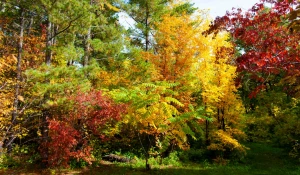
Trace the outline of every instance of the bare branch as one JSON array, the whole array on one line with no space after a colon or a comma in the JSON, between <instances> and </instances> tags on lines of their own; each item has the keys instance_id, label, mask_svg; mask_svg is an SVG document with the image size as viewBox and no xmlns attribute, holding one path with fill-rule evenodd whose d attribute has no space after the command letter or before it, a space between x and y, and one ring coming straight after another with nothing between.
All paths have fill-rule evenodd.
<instances>
[{"instance_id":1,"label":"bare branch","mask_svg":"<svg viewBox=\"0 0 300 175\"><path fill-rule=\"evenodd\" d=\"M7 82L5 82L2 86L1 84L0 90L6 86Z\"/></svg>"}]
</instances>

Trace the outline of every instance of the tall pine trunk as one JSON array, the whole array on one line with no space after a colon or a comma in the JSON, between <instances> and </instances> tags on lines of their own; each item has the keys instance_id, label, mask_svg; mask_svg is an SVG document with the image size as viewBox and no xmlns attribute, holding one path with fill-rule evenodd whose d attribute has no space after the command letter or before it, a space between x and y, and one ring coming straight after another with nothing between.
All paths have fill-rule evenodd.
<instances>
[{"instance_id":1,"label":"tall pine trunk","mask_svg":"<svg viewBox=\"0 0 300 175\"><path fill-rule=\"evenodd\" d=\"M51 21L48 20L47 23L46 43L45 62L49 67L51 65L52 53L51 48L53 44L54 38L53 40L54 32L54 27ZM49 113L48 109L44 109L42 112L42 116L41 121L42 121L41 128L41 137L42 135L41 144L44 143L45 143L48 141L49 133L49 122L48 124ZM43 147L41 155L43 166L44 167L46 168L48 165L48 149L47 147ZM46 102L49 98L50 95L47 91L46 94L44 96L44 101Z\"/></svg>"},{"instance_id":2,"label":"tall pine trunk","mask_svg":"<svg viewBox=\"0 0 300 175\"><path fill-rule=\"evenodd\" d=\"M87 66L89 62L90 53L91 47L90 47L91 31L91 25L88 29L88 32L85 39L85 43L84 54L84 59L83 66Z\"/></svg>"},{"instance_id":3,"label":"tall pine trunk","mask_svg":"<svg viewBox=\"0 0 300 175\"><path fill-rule=\"evenodd\" d=\"M52 64L51 63L52 54L51 47L53 43L52 34L53 36L53 24L48 20L47 24L46 43L46 48L45 59L45 63L48 65Z\"/></svg>"},{"instance_id":4,"label":"tall pine trunk","mask_svg":"<svg viewBox=\"0 0 300 175\"><path fill-rule=\"evenodd\" d=\"M14 97L12 114L11 121L11 126L10 124L8 131L7 129L8 138L5 142L4 148L5 147L7 148L7 152L10 153L12 152L12 145L17 136L16 136L14 132L14 128L17 123L18 117L19 102L20 90L20 84L22 80L22 71L21 66L22 62L23 42L24 38L25 18L25 14L24 9L21 9L20 27L18 40L17 49L18 53L17 54L17 66L16 64L17 75L16 80Z\"/></svg>"},{"instance_id":5,"label":"tall pine trunk","mask_svg":"<svg viewBox=\"0 0 300 175\"><path fill-rule=\"evenodd\" d=\"M150 33L149 26L149 20L148 22L149 18L149 13L150 15L149 10L148 3L146 3L146 18L145 23L146 27L145 36L145 50L148 51L149 49L149 43L150 45L149 36L149 31Z\"/></svg>"}]
</instances>

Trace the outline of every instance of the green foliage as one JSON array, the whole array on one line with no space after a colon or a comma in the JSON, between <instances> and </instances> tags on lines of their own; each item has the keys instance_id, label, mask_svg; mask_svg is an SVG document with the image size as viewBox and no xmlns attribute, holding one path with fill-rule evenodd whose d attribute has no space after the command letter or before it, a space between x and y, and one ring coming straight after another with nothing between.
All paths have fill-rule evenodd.
<instances>
[{"instance_id":1,"label":"green foliage","mask_svg":"<svg viewBox=\"0 0 300 175\"><path fill-rule=\"evenodd\" d=\"M300 112L299 103L299 99L291 97L285 93L281 92L279 88L277 89L262 92L257 95L256 100L256 108L252 112L247 115L246 120L246 133L251 141L257 141L272 142L280 145L285 147L291 151L295 150L293 146L294 146L297 141L300 137L299 122L299 110Z\"/></svg>"},{"instance_id":2,"label":"green foliage","mask_svg":"<svg viewBox=\"0 0 300 175\"><path fill-rule=\"evenodd\" d=\"M108 150L105 148L109 146L107 145L101 141L97 138L93 138L93 136L90 140L90 144L93 149L92 148L91 154L95 161L96 162L100 161L102 159L103 153L104 153Z\"/></svg>"},{"instance_id":3,"label":"green foliage","mask_svg":"<svg viewBox=\"0 0 300 175\"><path fill-rule=\"evenodd\" d=\"M289 154L290 156L294 158L298 158L299 163L300 161L300 144L298 143L298 139L294 144L293 146L292 144L292 149Z\"/></svg>"},{"instance_id":4,"label":"green foliage","mask_svg":"<svg viewBox=\"0 0 300 175\"><path fill-rule=\"evenodd\" d=\"M154 31L156 27L155 22L159 21L162 15L166 13L167 9L168 2L172 2L172 0L154 0L150 1L146 0L131 0L127 1L124 2L127 2L123 4L123 7L130 16L136 22L135 26L130 28L128 33L132 36L130 40L132 44L138 47L142 48L147 51L154 48L155 43L152 39L153 35L152 36L152 31Z\"/></svg>"},{"instance_id":5,"label":"green foliage","mask_svg":"<svg viewBox=\"0 0 300 175\"><path fill-rule=\"evenodd\" d=\"M146 162L155 168L166 167L183 167L181 161L203 163L203 167L197 167L197 174L206 173L208 168L216 168L212 171L219 174L224 170L231 172L256 173L255 167L245 166L235 170L231 165L234 160L247 161L246 153L247 147L240 143L245 141L273 143L285 148L291 157L299 160L300 118L298 44L297 15L299 11L299 5L292 11L282 2L269 9L263 9L263 5L252 9L246 18L242 15L232 18L228 16L218 20L228 23L232 33L220 32L214 35L206 34L211 23L205 10L198 12L190 1L172 0L68 0L43 0L33 1L7 0L0 3L0 138L1 150L8 143L13 149L4 148L0 153L0 168L23 166L23 164L40 164L48 160L53 165L60 166L62 162L73 169L82 168L96 160L98 166L103 154L112 153L125 154L138 162L131 167L143 167ZM127 31L120 25L118 16L121 9L137 22ZM275 155L273 148L258 147L252 145L256 152L262 150ZM213 160L217 165L229 164L223 169L207 162ZM290 22L290 31L282 22ZM250 152L250 158L259 158ZM238 20L243 22L233 26ZM268 159L262 155L263 161Z\"/></svg>"},{"instance_id":6,"label":"green foliage","mask_svg":"<svg viewBox=\"0 0 300 175\"><path fill-rule=\"evenodd\" d=\"M89 163L88 163L82 159L79 160L79 161L76 159L71 159L69 165L70 163L70 168L73 169L79 168L83 168L89 165Z\"/></svg>"},{"instance_id":7,"label":"green foliage","mask_svg":"<svg viewBox=\"0 0 300 175\"><path fill-rule=\"evenodd\" d=\"M152 168L158 168L161 166L166 166L179 167L183 164L180 161L178 154L179 153L175 151L171 153L170 154L169 156L164 158L158 157L159 156L153 157L153 156L148 159L148 161ZM133 156L133 163L132 163L129 165L133 168L141 168L145 166L145 159L143 158L138 158L137 156L131 155L132 158ZM126 165L127 164L123 165L126 166ZM127 155L126 157L128 157Z\"/></svg>"},{"instance_id":8,"label":"green foliage","mask_svg":"<svg viewBox=\"0 0 300 175\"><path fill-rule=\"evenodd\" d=\"M207 155L207 150L203 149L199 149L191 148L191 149L184 151L180 152L179 155L179 159L184 162L198 162L198 163L202 162L207 159L209 159L209 157Z\"/></svg>"},{"instance_id":9,"label":"green foliage","mask_svg":"<svg viewBox=\"0 0 300 175\"><path fill-rule=\"evenodd\" d=\"M249 115L246 116L246 121L245 125L246 125L245 129L245 133L247 134L249 142L250 141L258 142L265 141L270 141L272 137L273 133L272 131L274 127L274 122L271 117L267 116L259 116L254 114L254 115L249 114Z\"/></svg>"},{"instance_id":10,"label":"green foliage","mask_svg":"<svg viewBox=\"0 0 300 175\"><path fill-rule=\"evenodd\" d=\"M144 83L138 86L131 90L117 91L113 92L112 96L118 101L123 102L130 103L132 108L130 109L125 121L136 128L140 133L145 133L156 136L156 145L159 149L164 150L170 145L171 140L175 139L179 147L186 147L186 134L194 135L192 129L184 122L190 120L188 119L193 119L194 115L181 115L177 108L183 106L176 98L171 97L175 93L172 89L178 84L163 82L158 82L156 83Z\"/></svg>"},{"instance_id":11,"label":"green foliage","mask_svg":"<svg viewBox=\"0 0 300 175\"><path fill-rule=\"evenodd\" d=\"M194 14L194 12L199 8L193 7L194 3L186 2L176 7L172 10L171 14L175 15L190 14Z\"/></svg>"},{"instance_id":12,"label":"green foliage","mask_svg":"<svg viewBox=\"0 0 300 175\"><path fill-rule=\"evenodd\" d=\"M16 160L15 158L10 155L9 155L2 153L0 156L0 169L7 168L12 168L19 167L21 163L20 164L20 160Z\"/></svg>"},{"instance_id":13,"label":"green foliage","mask_svg":"<svg viewBox=\"0 0 300 175\"><path fill-rule=\"evenodd\" d=\"M197 163L181 163L181 166L163 165L158 165L158 159L151 158L151 163L156 164L151 171L145 171L144 168L145 160L141 158L136 158L136 163L119 163L111 165L100 165L98 166L75 170L54 169L41 171L45 173L50 171L57 174L61 173L68 174L81 174L88 173L97 175L100 174L106 174L117 175L121 174L144 175L162 175L160 174L169 175L182 175L180 174L191 175L199 174L208 175L218 175L222 174L229 175L253 175L268 174L281 175L285 174L292 175L297 175L300 173L299 164L286 157L283 149L274 147L267 144L256 143L246 144L252 149L248 156L241 162L229 162L229 164L225 166L218 165L205 160ZM12 174L10 173L18 174L22 173L31 174L41 174L41 172L35 167L26 168L25 166L20 168L14 169L0 170L0 173L5 174Z\"/></svg>"},{"instance_id":14,"label":"green foliage","mask_svg":"<svg viewBox=\"0 0 300 175\"><path fill-rule=\"evenodd\" d=\"M163 165L169 165L179 167L182 165L180 161L178 160L180 160L178 156L178 152L174 151L175 152L171 152L169 156L163 159L162 162Z\"/></svg>"},{"instance_id":15,"label":"green foliage","mask_svg":"<svg viewBox=\"0 0 300 175\"><path fill-rule=\"evenodd\" d=\"M35 83L35 85L32 90L33 90L32 94L42 97L45 93L50 93L54 95L61 95L69 94L73 92L78 89L79 89L84 91L89 89L90 87L89 81L85 77L83 71L83 69L79 69L73 66L69 67L65 66L53 67L46 65L42 65L39 70L31 70L27 71L27 76L29 83Z\"/></svg>"},{"instance_id":16,"label":"green foliage","mask_svg":"<svg viewBox=\"0 0 300 175\"><path fill-rule=\"evenodd\" d=\"M37 151L36 153L32 154L26 162L30 164L39 164L41 160L41 157L39 153Z\"/></svg>"}]
</instances>

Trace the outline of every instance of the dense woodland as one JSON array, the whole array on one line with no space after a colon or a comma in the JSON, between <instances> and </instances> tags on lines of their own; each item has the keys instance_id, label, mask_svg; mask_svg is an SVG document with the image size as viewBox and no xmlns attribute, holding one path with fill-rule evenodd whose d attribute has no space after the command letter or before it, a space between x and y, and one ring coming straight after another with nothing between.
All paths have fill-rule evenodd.
<instances>
[{"instance_id":1,"label":"dense woodland","mask_svg":"<svg viewBox=\"0 0 300 175\"><path fill-rule=\"evenodd\" d=\"M299 0L264 0L256 4L248 11L236 9L227 12L225 16L212 19L207 10L195 8L191 2L178 0L36 0L0 0L0 163L18 157L44 167L68 167L72 164L90 165L100 160L102 156L117 152L145 160L146 168L150 169L149 159L155 158L162 161L174 153L178 153L179 158L198 159L185 156L192 151L202 153L200 157L216 163L225 164L229 161L238 161L243 159L250 150L244 144L248 142L260 142L278 145L286 150L286 156L299 160L300 119L300 57ZM135 22L128 30L119 19L120 12L128 14Z\"/></svg>"}]
</instances>

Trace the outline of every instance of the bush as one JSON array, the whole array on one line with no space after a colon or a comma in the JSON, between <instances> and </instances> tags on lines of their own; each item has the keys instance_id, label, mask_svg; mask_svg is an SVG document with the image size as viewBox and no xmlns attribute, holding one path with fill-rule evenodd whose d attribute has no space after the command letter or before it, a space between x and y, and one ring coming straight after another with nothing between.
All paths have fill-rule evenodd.
<instances>
[{"instance_id":1,"label":"bush","mask_svg":"<svg viewBox=\"0 0 300 175\"><path fill-rule=\"evenodd\" d=\"M20 166L20 162L12 157L13 156L10 156L6 154L2 153L2 155L0 157L0 167L1 169L6 168L11 168Z\"/></svg>"},{"instance_id":2,"label":"bush","mask_svg":"<svg viewBox=\"0 0 300 175\"><path fill-rule=\"evenodd\" d=\"M294 158L298 158L299 163L300 161L300 143L299 145L298 141L296 141L293 146L293 148L290 152L289 155Z\"/></svg>"},{"instance_id":3,"label":"bush","mask_svg":"<svg viewBox=\"0 0 300 175\"><path fill-rule=\"evenodd\" d=\"M215 132L213 137L213 141L207 148L215 153L215 159L218 158L218 160L221 160L221 158L227 159L238 160L242 160L246 155L246 151L248 148L241 144L240 144L238 140L233 137L233 133L235 132L230 131L226 131L226 132L222 130L219 130Z\"/></svg>"},{"instance_id":4,"label":"bush","mask_svg":"<svg viewBox=\"0 0 300 175\"><path fill-rule=\"evenodd\" d=\"M186 151L182 151L179 155L180 160L184 162L192 161L193 162L200 162L206 158L207 156L207 151L203 149L192 149L194 148L187 150Z\"/></svg>"},{"instance_id":5,"label":"bush","mask_svg":"<svg viewBox=\"0 0 300 175\"><path fill-rule=\"evenodd\" d=\"M165 165L180 166L181 164L179 160L178 154L175 150L175 152L171 152L170 155L162 160L162 164Z\"/></svg>"},{"instance_id":6,"label":"bush","mask_svg":"<svg viewBox=\"0 0 300 175\"><path fill-rule=\"evenodd\" d=\"M78 159L72 159L70 162L70 168L73 169L77 168L81 168L85 167L89 165L90 164L82 159L76 160Z\"/></svg>"},{"instance_id":7,"label":"bush","mask_svg":"<svg viewBox=\"0 0 300 175\"><path fill-rule=\"evenodd\" d=\"M274 126L274 122L271 116L264 116L248 115L247 117L245 131L248 137L248 140L252 142L258 142L262 141L271 140L273 135L274 135L273 131Z\"/></svg>"}]
</instances>

